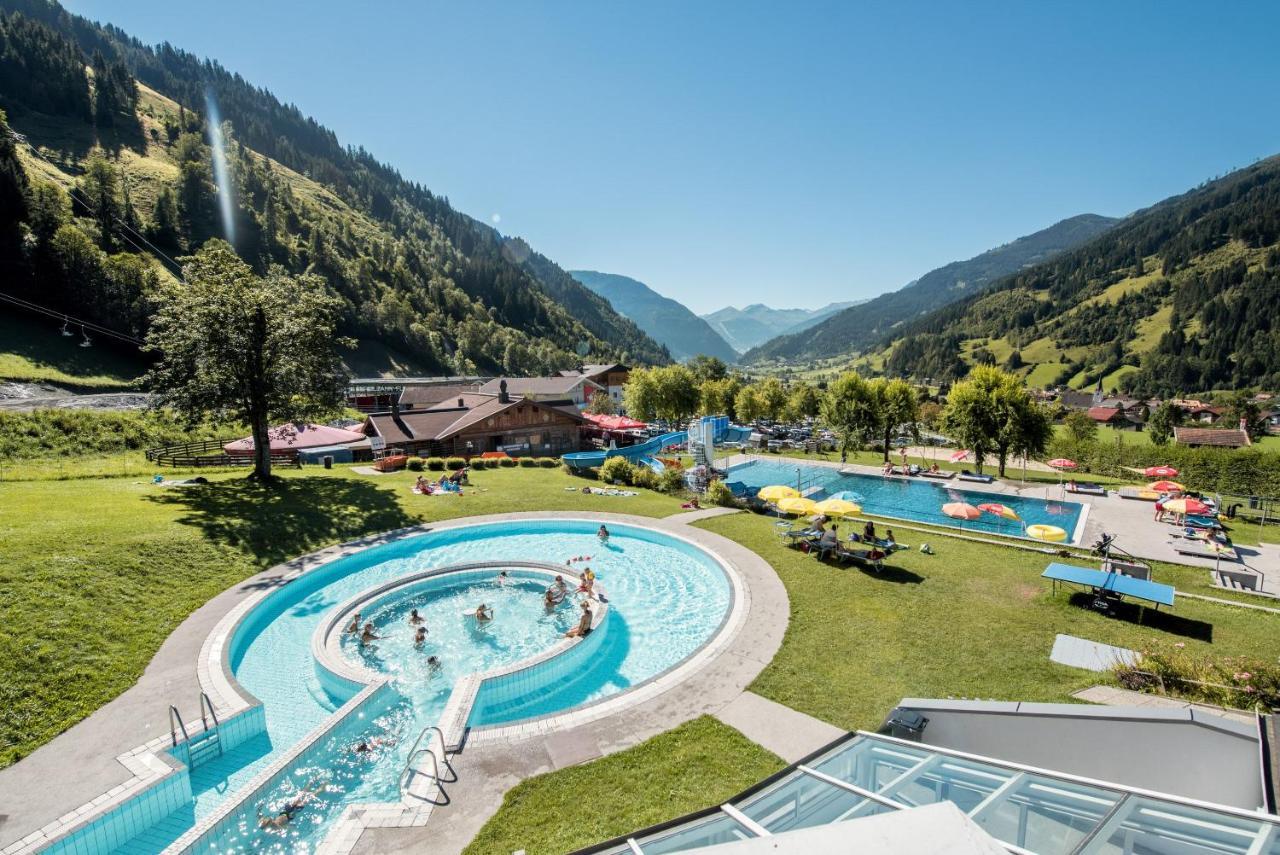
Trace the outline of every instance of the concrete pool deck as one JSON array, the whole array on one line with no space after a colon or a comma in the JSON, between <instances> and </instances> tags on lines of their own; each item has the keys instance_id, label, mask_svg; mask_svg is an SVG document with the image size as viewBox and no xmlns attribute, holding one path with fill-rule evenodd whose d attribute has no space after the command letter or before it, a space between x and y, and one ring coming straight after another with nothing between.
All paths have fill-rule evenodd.
<instances>
[{"instance_id":1,"label":"concrete pool deck","mask_svg":"<svg viewBox=\"0 0 1280 855\"><path fill-rule=\"evenodd\" d=\"M417 526L334 546L270 568L219 594L194 612L167 640L134 686L21 761L0 772L0 841L5 853L33 851L59 831L53 823L67 824L85 814L92 801L101 804L112 794L119 795L138 778L117 758L134 753L139 745L168 741L167 705L176 704L187 721L198 719L201 653L225 617L304 572L356 551L418 534L480 524L524 520L588 520L653 529L693 542L727 565L744 587L744 619L712 639L693 673L673 687L635 699L642 707L630 707L586 723L567 740L561 732L536 740L547 762L579 762L584 749L608 753L637 743L703 713L712 711L738 695L772 658L780 644L790 615L786 591L770 566L758 556L727 539L676 520L584 511L483 515ZM522 748L506 742L488 744L488 752L512 759ZM498 796L515 781L500 776ZM692 521L704 513L676 514ZM534 754L531 763L545 762Z\"/></svg>"}]
</instances>

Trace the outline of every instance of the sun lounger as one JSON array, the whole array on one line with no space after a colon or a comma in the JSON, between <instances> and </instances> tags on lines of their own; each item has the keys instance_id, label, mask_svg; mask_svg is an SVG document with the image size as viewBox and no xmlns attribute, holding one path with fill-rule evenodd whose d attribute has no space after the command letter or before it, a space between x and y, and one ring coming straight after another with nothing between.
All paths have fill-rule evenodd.
<instances>
[{"instance_id":1,"label":"sun lounger","mask_svg":"<svg viewBox=\"0 0 1280 855\"><path fill-rule=\"evenodd\" d=\"M963 470L958 476L959 480L988 484L992 483L995 479L990 475L974 473L968 470Z\"/></svg>"},{"instance_id":2,"label":"sun lounger","mask_svg":"<svg viewBox=\"0 0 1280 855\"><path fill-rule=\"evenodd\" d=\"M1176 537L1171 541L1174 548L1179 554L1212 559L1220 559L1226 561L1238 561L1239 557L1234 547L1224 546L1216 547L1208 541L1198 537L1189 538L1183 537Z\"/></svg>"},{"instance_id":3,"label":"sun lounger","mask_svg":"<svg viewBox=\"0 0 1280 855\"><path fill-rule=\"evenodd\" d=\"M870 550L851 550L839 548L833 550L834 556L841 562L849 562L879 572L884 569L883 558L870 558Z\"/></svg>"},{"instance_id":4,"label":"sun lounger","mask_svg":"<svg viewBox=\"0 0 1280 855\"><path fill-rule=\"evenodd\" d=\"M1185 525L1189 527L1214 530L1222 530L1222 525L1215 517L1195 515L1188 515L1185 519Z\"/></svg>"},{"instance_id":5,"label":"sun lounger","mask_svg":"<svg viewBox=\"0 0 1280 855\"><path fill-rule=\"evenodd\" d=\"M1066 488L1067 492L1089 495L1106 496L1106 490L1102 485L1091 482L1077 482L1073 484L1068 484Z\"/></svg>"},{"instance_id":6,"label":"sun lounger","mask_svg":"<svg viewBox=\"0 0 1280 855\"><path fill-rule=\"evenodd\" d=\"M1154 501L1159 498L1159 494L1154 491L1132 486L1120 487L1117 492L1121 498L1148 501Z\"/></svg>"},{"instance_id":7,"label":"sun lounger","mask_svg":"<svg viewBox=\"0 0 1280 855\"><path fill-rule=\"evenodd\" d=\"M920 473L921 477L943 480L948 480L955 477L956 473L952 471L943 471L933 472L925 470Z\"/></svg>"}]
</instances>

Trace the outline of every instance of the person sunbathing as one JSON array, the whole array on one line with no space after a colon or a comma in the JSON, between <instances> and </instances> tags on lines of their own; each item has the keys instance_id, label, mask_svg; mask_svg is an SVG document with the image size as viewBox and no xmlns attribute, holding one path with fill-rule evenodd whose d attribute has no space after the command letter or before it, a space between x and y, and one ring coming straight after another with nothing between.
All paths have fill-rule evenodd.
<instances>
[{"instance_id":1,"label":"person sunbathing","mask_svg":"<svg viewBox=\"0 0 1280 855\"><path fill-rule=\"evenodd\" d=\"M590 633L593 618L588 599L581 602L582 613L578 625L565 633L565 636L570 638L577 637L584 637Z\"/></svg>"},{"instance_id":2,"label":"person sunbathing","mask_svg":"<svg viewBox=\"0 0 1280 855\"><path fill-rule=\"evenodd\" d=\"M938 474L940 471L938 464L935 462L931 464L929 470L930 474Z\"/></svg>"},{"instance_id":3,"label":"person sunbathing","mask_svg":"<svg viewBox=\"0 0 1280 855\"><path fill-rule=\"evenodd\" d=\"M419 475L414 486L414 491L420 494L430 494L432 490L431 484L425 476Z\"/></svg>"}]
</instances>

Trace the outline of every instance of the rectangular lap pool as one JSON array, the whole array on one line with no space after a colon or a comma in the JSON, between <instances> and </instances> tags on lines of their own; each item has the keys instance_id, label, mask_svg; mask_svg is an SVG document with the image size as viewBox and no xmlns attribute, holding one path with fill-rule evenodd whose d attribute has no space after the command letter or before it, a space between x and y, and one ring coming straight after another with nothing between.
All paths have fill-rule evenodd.
<instances>
[{"instance_id":1,"label":"rectangular lap pool","mask_svg":"<svg viewBox=\"0 0 1280 855\"><path fill-rule=\"evenodd\" d=\"M819 500L844 490L858 494L857 501L867 514L1014 537L1025 537L1024 526L1038 524L1055 526L1067 531L1067 543L1074 543L1083 507L1078 503L975 491L958 488L955 481L938 481L922 478L885 477L841 472L835 468L808 464L800 460L753 460L730 468L727 480L744 483L751 494L768 485L784 485L799 488L807 497ZM951 502L966 502L975 506L987 502L997 502L1013 509L1021 519L1016 522L985 513L979 519L961 522L942 514L941 505Z\"/></svg>"}]
</instances>

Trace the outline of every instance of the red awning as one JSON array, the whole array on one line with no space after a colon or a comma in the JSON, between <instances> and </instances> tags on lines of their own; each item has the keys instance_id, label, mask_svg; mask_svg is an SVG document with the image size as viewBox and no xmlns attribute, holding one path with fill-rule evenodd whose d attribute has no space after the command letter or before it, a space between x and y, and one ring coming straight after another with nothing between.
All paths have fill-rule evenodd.
<instances>
[{"instance_id":1,"label":"red awning","mask_svg":"<svg viewBox=\"0 0 1280 855\"><path fill-rule=\"evenodd\" d=\"M615 431L646 428L648 424L624 416L583 413L583 418L596 426L605 430Z\"/></svg>"},{"instance_id":2,"label":"red awning","mask_svg":"<svg viewBox=\"0 0 1280 855\"><path fill-rule=\"evenodd\" d=\"M302 449L346 444L366 439L362 433L344 429L312 424L294 424L290 423L269 429L270 449L274 452L296 451ZM224 444L224 450L230 455L248 455L254 451L254 442L252 436Z\"/></svg>"}]
</instances>

